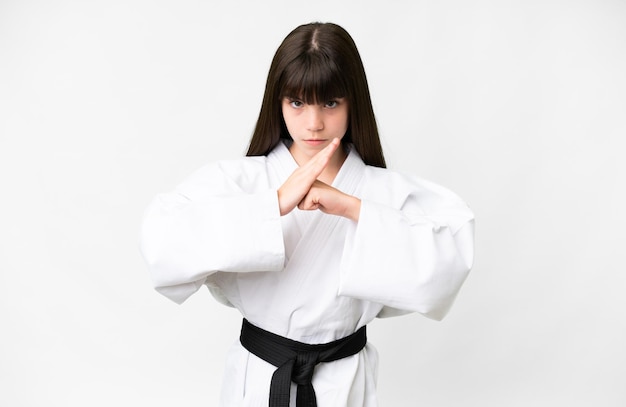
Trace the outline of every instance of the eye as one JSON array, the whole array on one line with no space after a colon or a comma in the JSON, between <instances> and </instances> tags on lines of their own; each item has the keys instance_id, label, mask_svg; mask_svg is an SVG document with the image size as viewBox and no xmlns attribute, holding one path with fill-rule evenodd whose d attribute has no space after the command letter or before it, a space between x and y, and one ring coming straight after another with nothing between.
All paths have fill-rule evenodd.
<instances>
[{"instance_id":1,"label":"eye","mask_svg":"<svg viewBox=\"0 0 626 407\"><path fill-rule=\"evenodd\" d=\"M327 102L326 102L324 106L327 108L333 109L334 108L338 106L339 102L336 100L332 100Z\"/></svg>"},{"instance_id":2,"label":"eye","mask_svg":"<svg viewBox=\"0 0 626 407\"><path fill-rule=\"evenodd\" d=\"M288 100L291 107L296 108L300 108L304 105L302 101L295 99L293 99L289 98Z\"/></svg>"}]
</instances>

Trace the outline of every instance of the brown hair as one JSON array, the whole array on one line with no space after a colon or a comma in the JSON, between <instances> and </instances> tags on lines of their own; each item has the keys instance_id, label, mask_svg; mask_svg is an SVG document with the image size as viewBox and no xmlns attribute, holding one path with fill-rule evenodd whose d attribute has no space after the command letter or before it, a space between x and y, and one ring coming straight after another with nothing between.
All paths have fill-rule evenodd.
<instances>
[{"instance_id":1,"label":"brown hair","mask_svg":"<svg viewBox=\"0 0 626 407\"><path fill-rule=\"evenodd\" d=\"M312 23L297 27L283 41L277 50L270 67L259 117L246 156L267 155L277 145L281 138L290 139L282 114L281 102L284 97L295 97L309 104L318 103L342 97L348 98L349 118L348 130L341 141L352 143L366 164L385 168L385 162L372 106L364 68L356 46L350 35L340 26L330 23Z\"/></svg>"}]
</instances>

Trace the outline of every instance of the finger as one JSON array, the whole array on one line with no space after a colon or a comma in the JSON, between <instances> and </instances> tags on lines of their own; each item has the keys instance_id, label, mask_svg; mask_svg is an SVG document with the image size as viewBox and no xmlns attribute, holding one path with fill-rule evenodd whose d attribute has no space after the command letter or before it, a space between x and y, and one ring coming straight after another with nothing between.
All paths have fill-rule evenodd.
<instances>
[{"instance_id":1,"label":"finger","mask_svg":"<svg viewBox=\"0 0 626 407\"><path fill-rule=\"evenodd\" d=\"M338 138L334 138L328 146L327 146L319 152L314 156L314 160L318 158L322 160L330 160L334 153L337 149L340 144L340 140Z\"/></svg>"},{"instance_id":2,"label":"finger","mask_svg":"<svg viewBox=\"0 0 626 407\"><path fill-rule=\"evenodd\" d=\"M314 174L314 178L317 178L321 174L328 164L333 155L340 144L340 140L338 138L334 138L330 144L316 154L305 166L309 168Z\"/></svg>"},{"instance_id":3,"label":"finger","mask_svg":"<svg viewBox=\"0 0 626 407\"><path fill-rule=\"evenodd\" d=\"M319 209L321 205L319 201L319 197L317 195L314 191L309 191L304 197L297 205L300 210L314 210Z\"/></svg>"},{"instance_id":4,"label":"finger","mask_svg":"<svg viewBox=\"0 0 626 407\"><path fill-rule=\"evenodd\" d=\"M320 204L308 203L303 202L298 205L298 209L302 210L303 211L309 211L316 210L320 208Z\"/></svg>"}]
</instances>

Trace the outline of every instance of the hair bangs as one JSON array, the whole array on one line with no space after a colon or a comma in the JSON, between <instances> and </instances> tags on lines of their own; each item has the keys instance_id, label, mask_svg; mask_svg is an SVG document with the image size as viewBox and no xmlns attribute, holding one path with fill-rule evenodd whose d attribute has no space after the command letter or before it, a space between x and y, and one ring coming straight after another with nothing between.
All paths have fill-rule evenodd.
<instances>
[{"instance_id":1,"label":"hair bangs","mask_svg":"<svg viewBox=\"0 0 626 407\"><path fill-rule=\"evenodd\" d=\"M333 61L316 52L311 53L307 53L294 60L286 67L281 79L281 83L279 94L280 98L288 97L297 99L308 104L315 104L324 103L335 98L341 98L347 96L347 86L344 80L345 75Z\"/></svg>"}]
</instances>

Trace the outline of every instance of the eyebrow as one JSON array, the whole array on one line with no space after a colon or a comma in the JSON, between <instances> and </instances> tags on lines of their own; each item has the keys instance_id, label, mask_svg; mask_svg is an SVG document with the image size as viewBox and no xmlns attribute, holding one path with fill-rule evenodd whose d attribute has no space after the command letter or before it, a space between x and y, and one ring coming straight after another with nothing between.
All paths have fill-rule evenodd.
<instances>
[{"instance_id":1,"label":"eyebrow","mask_svg":"<svg viewBox=\"0 0 626 407\"><path fill-rule=\"evenodd\" d=\"M292 101L298 101L303 102L307 104L309 104L304 101L304 99L300 97L290 96L285 95L285 96L281 97L284 99L288 99ZM330 101L334 101L346 99L346 97L344 96L342 97L332 97L327 99L322 102L321 102L317 104L322 104Z\"/></svg>"}]
</instances>

